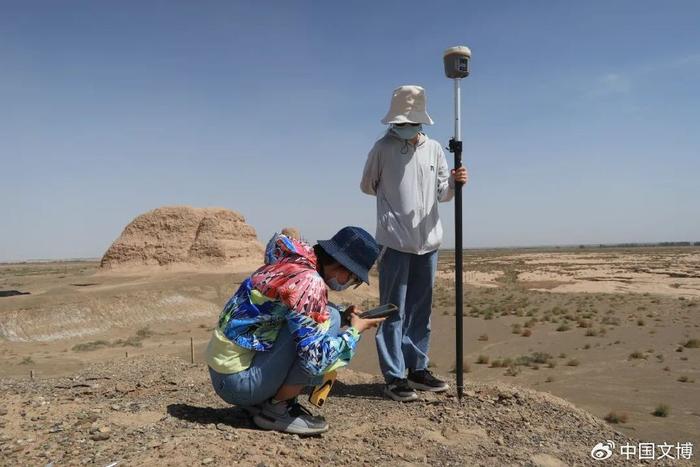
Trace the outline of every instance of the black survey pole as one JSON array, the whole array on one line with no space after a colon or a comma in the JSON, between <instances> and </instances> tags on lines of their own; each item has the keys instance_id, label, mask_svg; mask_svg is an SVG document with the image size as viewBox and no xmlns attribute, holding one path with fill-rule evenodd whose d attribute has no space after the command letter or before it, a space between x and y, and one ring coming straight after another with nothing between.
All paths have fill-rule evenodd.
<instances>
[{"instance_id":1,"label":"black survey pole","mask_svg":"<svg viewBox=\"0 0 700 467\"><path fill-rule=\"evenodd\" d=\"M460 401L463 396L463 289L463 274L462 217L462 183L455 183L455 299L456 337L456 373L457 395ZM457 169L462 167L462 142L452 138L449 143L449 150L454 153L454 167Z\"/></svg>"},{"instance_id":2,"label":"black survey pole","mask_svg":"<svg viewBox=\"0 0 700 467\"><path fill-rule=\"evenodd\" d=\"M455 183L455 308L456 330L456 362L455 369L458 401L461 401L463 396L463 247L462 242L463 238L462 231L462 183ZM448 150L454 154L454 168L458 171L462 166L461 111L460 80L469 76L469 63L471 56L471 50L465 46L448 47L443 56L446 77L454 80L454 106L455 118L454 137L450 140Z\"/></svg>"},{"instance_id":3,"label":"black survey pole","mask_svg":"<svg viewBox=\"0 0 700 467\"><path fill-rule=\"evenodd\" d=\"M464 394L464 364L463 360L464 352L463 347L464 319L462 315L462 310L464 306L462 263L462 183L455 183L455 345L455 373L457 377L457 399L461 401ZM460 45L446 50L443 59L445 66L445 75L454 81L455 95L455 133L448 148L455 156L455 171L462 167L462 158L461 99L459 85L461 80L469 75L469 64L472 54L468 47Z\"/></svg>"}]
</instances>

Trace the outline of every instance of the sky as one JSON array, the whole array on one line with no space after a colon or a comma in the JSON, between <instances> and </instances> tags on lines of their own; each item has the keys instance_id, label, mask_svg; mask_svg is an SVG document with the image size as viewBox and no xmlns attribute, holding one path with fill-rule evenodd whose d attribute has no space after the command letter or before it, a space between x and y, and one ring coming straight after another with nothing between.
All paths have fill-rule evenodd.
<instances>
[{"instance_id":1,"label":"sky","mask_svg":"<svg viewBox=\"0 0 700 467\"><path fill-rule=\"evenodd\" d=\"M424 86L434 124L425 131L445 146L453 133L453 83L443 75L442 54L447 47L466 44L472 51L471 76L462 81L462 135L470 182L464 189L464 247L484 247L700 240L700 3L694 1L600 0L583 2L537 1L344 2L232 1L0 1L0 261L100 257L134 216L164 205L218 206L241 212L263 242L284 226L297 226L307 240L327 239L345 224L375 230L375 199L360 192L359 182L368 151L386 129L380 122L388 108L393 88L407 83ZM445 248L454 246L454 203L440 204Z\"/></svg>"}]
</instances>

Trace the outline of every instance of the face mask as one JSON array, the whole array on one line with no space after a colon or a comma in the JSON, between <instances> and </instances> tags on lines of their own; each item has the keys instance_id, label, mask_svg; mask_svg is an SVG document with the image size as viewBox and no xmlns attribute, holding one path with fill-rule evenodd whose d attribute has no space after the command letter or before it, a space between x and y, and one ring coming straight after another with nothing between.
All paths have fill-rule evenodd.
<instances>
[{"instance_id":1,"label":"face mask","mask_svg":"<svg viewBox=\"0 0 700 467\"><path fill-rule=\"evenodd\" d=\"M329 287L330 288L335 291L341 291L346 289L351 286L352 282L353 281L349 280L344 284L340 284L335 277L333 277L329 279L327 283Z\"/></svg>"},{"instance_id":2,"label":"face mask","mask_svg":"<svg viewBox=\"0 0 700 467\"><path fill-rule=\"evenodd\" d=\"M416 137L416 136L422 129L422 125L413 126L407 125L400 127L393 125L391 131L395 134L401 139L406 140L411 140Z\"/></svg>"}]
</instances>

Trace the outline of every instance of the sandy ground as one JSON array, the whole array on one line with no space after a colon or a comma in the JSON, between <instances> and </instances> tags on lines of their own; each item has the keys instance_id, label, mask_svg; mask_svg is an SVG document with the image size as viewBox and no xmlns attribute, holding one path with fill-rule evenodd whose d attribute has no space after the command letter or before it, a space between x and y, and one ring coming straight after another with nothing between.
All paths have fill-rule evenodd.
<instances>
[{"instance_id":1,"label":"sandy ground","mask_svg":"<svg viewBox=\"0 0 700 467\"><path fill-rule=\"evenodd\" d=\"M472 256L463 273L465 284L482 287L497 287L506 270L512 273L516 272L519 283L529 289L565 293L575 292L594 293L643 293L662 294L678 297L700 297L700 252L696 249L675 249L665 248L643 249L632 249L595 252L584 249L577 252L555 253L531 253ZM438 272L438 278L454 279L454 269L445 268Z\"/></svg>"},{"instance_id":2,"label":"sandy ground","mask_svg":"<svg viewBox=\"0 0 700 467\"><path fill-rule=\"evenodd\" d=\"M627 422L613 425L615 429L640 440L651 442L700 442L700 350L693 345L700 336L700 251L692 248L654 248L625 250L520 252L516 251L467 252L465 256L465 361L469 366L466 381L522 386L562 397L601 419L613 412L623 415ZM157 356L190 361L190 337L199 363L221 306L245 276L244 272L179 271L119 274L96 273L96 263L87 262L0 265L0 291L30 292L26 295L0 297L0 375L28 380L31 371L37 380L72 375L90 365ZM454 259L448 251L441 254L435 291L431 365L436 372L448 376L454 367ZM351 368L375 375L379 373L372 336L364 336ZM335 302L358 303L368 307L378 302L375 275L372 286L332 296ZM651 415L661 403L671 407L667 418Z\"/></svg>"}]
</instances>

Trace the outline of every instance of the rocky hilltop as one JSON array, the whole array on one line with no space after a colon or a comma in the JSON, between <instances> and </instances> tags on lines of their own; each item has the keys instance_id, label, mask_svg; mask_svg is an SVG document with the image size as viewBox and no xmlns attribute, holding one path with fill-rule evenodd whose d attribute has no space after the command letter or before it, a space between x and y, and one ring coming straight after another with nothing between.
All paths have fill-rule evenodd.
<instances>
[{"instance_id":1,"label":"rocky hilltop","mask_svg":"<svg viewBox=\"0 0 700 467\"><path fill-rule=\"evenodd\" d=\"M213 393L205 365L190 364L176 357L146 356L91 366L73 377L50 379L9 378L0 380L0 465L120 465L323 465L536 465L541 466L602 465L590 457L593 446L611 439L618 445L636 442L590 414L550 394L504 385L466 383L465 399L460 404L452 393L439 395L428 394L419 402L401 404L382 398L379 377L347 370L342 371L323 410L315 409L328 419L332 429L321 437L309 438L258 430L244 411L228 406ZM639 461L628 462L617 452L609 465L636 465ZM691 465L685 460L672 465Z\"/></svg>"}]
</instances>

